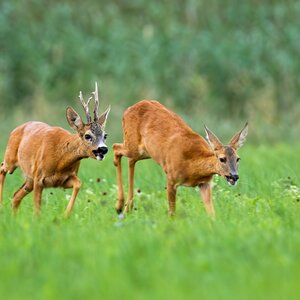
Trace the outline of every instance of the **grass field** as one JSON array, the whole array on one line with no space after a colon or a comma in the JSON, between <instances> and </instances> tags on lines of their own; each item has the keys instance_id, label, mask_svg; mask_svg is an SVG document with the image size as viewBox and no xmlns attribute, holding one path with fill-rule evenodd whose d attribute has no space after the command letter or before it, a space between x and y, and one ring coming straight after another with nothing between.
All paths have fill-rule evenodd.
<instances>
[{"instance_id":1,"label":"grass field","mask_svg":"<svg viewBox=\"0 0 300 300\"><path fill-rule=\"evenodd\" d=\"M58 189L44 190L41 217L33 217L33 205L31 195L24 199L16 218L11 215L10 203L12 194L22 182L20 171L7 177L4 196L5 202L0 212L0 299L291 299L300 299L300 162L299 158L300 148L282 145L255 147L247 144L241 149L240 180L237 187L229 187L223 179L216 177L213 192L217 217L214 222L207 217L197 191L190 188L178 188L177 214L174 219L168 219L164 175L159 167L150 160L139 162L136 169L135 200L136 209L124 219L118 219L114 209L116 195L115 172L112 162L112 153L102 162L87 160L82 162L79 176L83 183L71 218L65 220L62 215L71 192ZM123 165L124 177L127 169L124 158Z\"/></svg>"}]
</instances>

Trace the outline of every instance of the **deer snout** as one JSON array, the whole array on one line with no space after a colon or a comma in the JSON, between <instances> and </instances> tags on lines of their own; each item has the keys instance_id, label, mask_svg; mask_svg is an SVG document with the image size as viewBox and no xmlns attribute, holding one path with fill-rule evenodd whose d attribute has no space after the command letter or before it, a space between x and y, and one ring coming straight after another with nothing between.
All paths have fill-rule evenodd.
<instances>
[{"instance_id":1,"label":"deer snout","mask_svg":"<svg viewBox=\"0 0 300 300\"><path fill-rule=\"evenodd\" d=\"M98 149L100 154L101 154L105 155L108 151L108 148L106 147L99 147Z\"/></svg>"},{"instance_id":2,"label":"deer snout","mask_svg":"<svg viewBox=\"0 0 300 300\"><path fill-rule=\"evenodd\" d=\"M232 175L231 173L230 177L235 181L237 181L239 179L239 175L237 174Z\"/></svg>"},{"instance_id":3,"label":"deer snout","mask_svg":"<svg viewBox=\"0 0 300 300\"><path fill-rule=\"evenodd\" d=\"M103 146L99 147L95 150L92 151L94 154L97 160L102 160L104 159L104 155L108 152L108 148L106 146Z\"/></svg>"},{"instance_id":4,"label":"deer snout","mask_svg":"<svg viewBox=\"0 0 300 300\"><path fill-rule=\"evenodd\" d=\"M239 175L237 174L231 174L231 172L229 176L225 176L227 181L230 185L235 185L239 178Z\"/></svg>"}]
</instances>

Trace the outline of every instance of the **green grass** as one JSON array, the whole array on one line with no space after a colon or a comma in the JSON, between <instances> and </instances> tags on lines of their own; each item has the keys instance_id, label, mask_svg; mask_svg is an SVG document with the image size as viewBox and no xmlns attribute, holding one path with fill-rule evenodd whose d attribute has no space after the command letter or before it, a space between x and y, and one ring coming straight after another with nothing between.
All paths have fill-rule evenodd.
<instances>
[{"instance_id":1,"label":"green grass","mask_svg":"<svg viewBox=\"0 0 300 300\"><path fill-rule=\"evenodd\" d=\"M57 189L44 190L41 217L33 217L32 195L24 199L17 217L12 216L10 206L11 196L23 181L20 172L7 177L5 188L5 203L0 212L0 299L291 299L298 299L300 291L299 283L300 277L300 162L298 155L300 148L282 145L256 147L247 145L241 150L240 181L237 187L230 188L222 178L216 178L213 192L217 218L214 222L207 217L196 189L179 187L177 201L177 216L173 219L168 219L164 175L160 168L151 161L138 162L136 170L135 191L140 190L135 197L136 210L124 219L117 219L114 209L116 195L115 174L111 153L103 163L88 159L82 162L79 176L83 183L71 218L64 220L63 215L70 192ZM127 167L124 159L124 179Z\"/></svg>"}]
</instances>

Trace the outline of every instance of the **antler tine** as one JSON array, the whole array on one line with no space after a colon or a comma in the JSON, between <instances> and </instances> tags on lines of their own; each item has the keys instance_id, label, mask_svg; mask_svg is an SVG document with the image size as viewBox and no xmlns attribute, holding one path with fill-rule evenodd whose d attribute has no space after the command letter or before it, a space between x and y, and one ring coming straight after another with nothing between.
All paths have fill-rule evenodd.
<instances>
[{"instance_id":1,"label":"antler tine","mask_svg":"<svg viewBox=\"0 0 300 300\"><path fill-rule=\"evenodd\" d=\"M87 121L89 124L92 120L91 116L89 112L89 106L88 106L90 101L92 98L91 96L87 101L87 103L85 103L82 95L82 93L80 90L79 97L80 101L85 112L87 120Z\"/></svg>"},{"instance_id":2,"label":"antler tine","mask_svg":"<svg viewBox=\"0 0 300 300\"><path fill-rule=\"evenodd\" d=\"M95 81L95 91L93 92L92 93L94 97L95 104L94 115L94 120L95 122L98 121L99 117L98 115L99 105L98 88L97 81L96 83Z\"/></svg>"}]
</instances>

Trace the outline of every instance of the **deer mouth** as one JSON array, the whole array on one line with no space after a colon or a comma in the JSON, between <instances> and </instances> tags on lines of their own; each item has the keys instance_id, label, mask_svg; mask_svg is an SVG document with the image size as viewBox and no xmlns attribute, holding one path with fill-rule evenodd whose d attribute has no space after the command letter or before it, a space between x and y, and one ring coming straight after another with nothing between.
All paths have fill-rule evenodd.
<instances>
[{"instance_id":1,"label":"deer mouth","mask_svg":"<svg viewBox=\"0 0 300 300\"><path fill-rule=\"evenodd\" d=\"M105 154L107 154L108 150L108 148L107 147L103 145L92 151L98 161L99 159L100 161L104 159Z\"/></svg>"},{"instance_id":2,"label":"deer mouth","mask_svg":"<svg viewBox=\"0 0 300 300\"><path fill-rule=\"evenodd\" d=\"M100 161L102 161L104 159L104 155L99 148L97 149L92 151L95 156L96 159Z\"/></svg>"},{"instance_id":3,"label":"deer mouth","mask_svg":"<svg viewBox=\"0 0 300 300\"><path fill-rule=\"evenodd\" d=\"M237 184L238 177L234 176L225 176L225 178L229 185L233 186Z\"/></svg>"}]
</instances>

